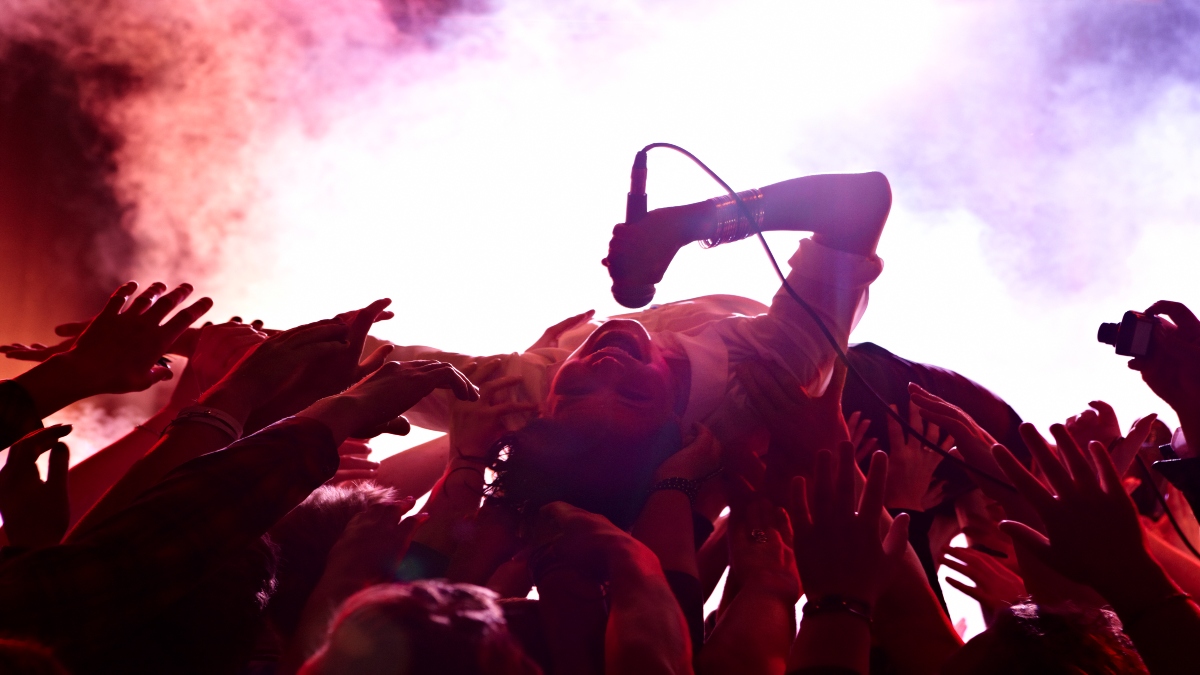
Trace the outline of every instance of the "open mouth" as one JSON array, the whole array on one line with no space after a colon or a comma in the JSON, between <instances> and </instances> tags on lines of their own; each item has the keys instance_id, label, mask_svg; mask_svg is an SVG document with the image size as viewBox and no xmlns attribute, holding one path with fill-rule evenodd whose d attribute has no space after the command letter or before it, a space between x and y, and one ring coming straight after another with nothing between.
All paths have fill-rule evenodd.
<instances>
[{"instance_id":1,"label":"open mouth","mask_svg":"<svg viewBox=\"0 0 1200 675\"><path fill-rule=\"evenodd\" d=\"M592 354L620 352L639 361L643 361L642 346L635 337L622 331L612 330L598 337L593 345Z\"/></svg>"}]
</instances>

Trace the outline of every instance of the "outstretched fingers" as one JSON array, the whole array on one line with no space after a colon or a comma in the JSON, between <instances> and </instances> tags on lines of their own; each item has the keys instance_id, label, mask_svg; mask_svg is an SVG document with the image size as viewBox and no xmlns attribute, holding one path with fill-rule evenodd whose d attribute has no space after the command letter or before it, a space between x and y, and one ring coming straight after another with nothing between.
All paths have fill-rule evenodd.
<instances>
[{"instance_id":1,"label":"outstretched fingers","mask_svg":"<svg viewBox=\"0 0 1200 675\"><path fill-rule=\"evenodd\" d=\"M61 438L71 433L73 427L68 424L57 424L52 426L32 432L16 442L10 448L8 461L23 464L33 464L41 454L52 449Z\"/></svg>"},{"instance_id":2,"label":"outstretched fingers","mask_svg":"<svg viewBox=\"0 0 1200 675\"><path fill-rule=\"evenodd\" d=\"M1026 498L1045 521L1046 516L1054 506L1055 502L1054 497L1044 485L1017 460L1007 448L998 444L992 448L993 456L1003 472Z\"/></svg>"},{"instance_id":3,"label":"outstretched fingers","mask_svg":"<svg viewBox=\"0 0 1200 675\"><path fill-rule=\"evenodd\" d=\"M1072 479L1067 469L1052 451L1046 441L1033 425L1029 423L1022 423L1019 428L1020 434L1052 487L1059 494L1068 493L1073 490Z\"/></svg>"}]
</instances>

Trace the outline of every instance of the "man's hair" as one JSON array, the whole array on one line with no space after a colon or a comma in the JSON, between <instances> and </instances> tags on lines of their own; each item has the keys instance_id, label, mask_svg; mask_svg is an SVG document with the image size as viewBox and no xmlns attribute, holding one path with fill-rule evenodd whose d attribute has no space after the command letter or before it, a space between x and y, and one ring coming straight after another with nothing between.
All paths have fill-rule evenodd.
<instances>
[{"instance_id":1,"label":"man's hair","mask_svg":"<svg viewBox=\"0 0 1200 675\"><path fill-rule=\"evenodd\" d=\"M333 624L327 645L300 671L305 675L317 675L338 673L435 675L536 675L542 672L523 652L509 632L495 593L477 586L425 579L409 584L389 584L374 586L357 593L345 602Z\"/></svg>"},{"instance_id":2,"label":"man's hair","mask_svg":"<svg viewBox=\"0 0 1200 675\"><path fill-rule=\"evenodd\" d=\"M394 500L395 491L368 481L322 486L273 526L269 533L272 542L277 546L279 559L275 592L267 605L267 617L283 639L289 639L295 632L302 609L323 574L329 552L341 536L350 520L371 505Z\"/></svg>"},{"instance_id":3,"label":"man's hair","mask_svg":"<svg viewBox=\"0 0 1200 675\"><path fill-rule=\"evenodd\" d=\"M987 630L995 640L990 651L992 672L1016 675L1049 675L1087 673L1091 675L1110 675L1143 674L1148 672L1128 637L1123 634L1121 624L1115 613L1108 610L1078 608L1073 605L1059 605L1052 608L1028 602L1013 605L998 612L994 623Z\"/></svg>"},{"instance_id":4,"label":"man's hair","mask_svg":"<svg viewBox=\"0 0 1200 675\"><path fill-rule=\"evenodd\" d=\"M681 448L682 440L678 422L669 422L650 437L639 441L625 442L597 438L583 433L562 422L540 418L498 441L500 458L494 467L498 478L487 489L490 495L527 516L535 514L540 507L553 501L563 501L591 512L603 515L623 530L631 527L646 499L653 474L658 465Z\"/></svg>"}]
</instances>

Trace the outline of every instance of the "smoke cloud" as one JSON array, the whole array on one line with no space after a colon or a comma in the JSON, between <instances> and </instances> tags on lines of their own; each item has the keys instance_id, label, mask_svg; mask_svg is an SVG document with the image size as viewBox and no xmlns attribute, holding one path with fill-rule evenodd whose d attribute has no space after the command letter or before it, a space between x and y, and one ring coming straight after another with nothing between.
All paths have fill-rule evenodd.
<instances>
[{"instance_id":1,"label":"smoke cloud","mask_svg":"<svg viewBox=\"0 0 1200 675\"><path fill-rule=\"evenodd\" d=\"M1197 205L1200 135L1200 9L1184 1L1087 0L974 2L965 0L748 2L463 0L12 0L0 10L6 43L40 44L79 81L78 107L113 141L101 177L112 193L95 250L96 288L122 276L192 281L219 301L214 315L258 316L275 325L294 325L388 294L403 308L402 318L380 332L399 341L484 353L508 351L532 342L544 326L589 307L616 312L599 259L621 208L631 153L651 140L674 141L691 148L740 188L812 172L882 170L892 179L897 202L884 244L889 270L881 280L863 334L911 356L945 363L995 386L1034 418L1056 419L1066 405L1016 393L1018 381L987 359L988 336L959 331L950 345L898 321L899 296L960 308L962 323L989 322L1040 335L1034 316L1053 316L1051 330L1085 325L1047 353L1040 366L1080 367L1073 351L1095 325L1187 285L1178 264L1151 265L1166 233L1185 232ZM768 299L776 284L756 249L747 245L682 254L659 290L662 301L718 291ZM715 188L682 160L656 153L651 160L651 207L711 196ZM964 297L951 297L944 278L912 277L922 258L944 259ZM96 72L121 73L121 87L104 86ZM771 237L785 255L791 240Z\"/></svg>"}]
</instances>

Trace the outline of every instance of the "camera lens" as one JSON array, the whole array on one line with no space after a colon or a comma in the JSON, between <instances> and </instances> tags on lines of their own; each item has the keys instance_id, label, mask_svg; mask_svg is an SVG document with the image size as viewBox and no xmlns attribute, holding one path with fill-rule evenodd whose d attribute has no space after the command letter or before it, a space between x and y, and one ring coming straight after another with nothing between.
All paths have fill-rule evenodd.
<instances>
[{"instance_id":1,"label":"camera lens","mask_svg":"<svg viewBox=\"0 0 1200 675\"><path fill-rule=\"evenodd\" d=\"M1099 327L1097 338L1099 342L1115 346L1117 341L1120 325L1115 323L1102 323Z\"/></svg>"}]
</instances>

